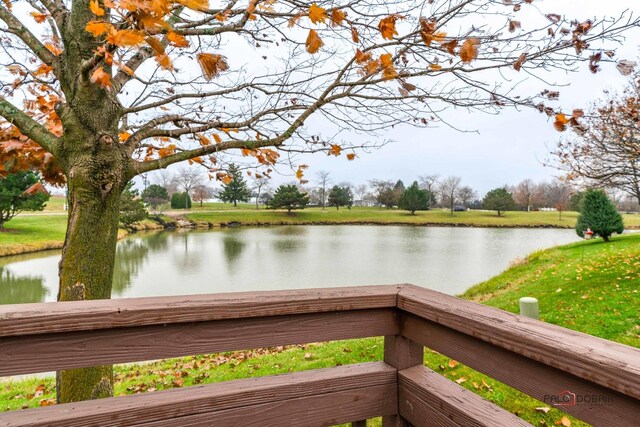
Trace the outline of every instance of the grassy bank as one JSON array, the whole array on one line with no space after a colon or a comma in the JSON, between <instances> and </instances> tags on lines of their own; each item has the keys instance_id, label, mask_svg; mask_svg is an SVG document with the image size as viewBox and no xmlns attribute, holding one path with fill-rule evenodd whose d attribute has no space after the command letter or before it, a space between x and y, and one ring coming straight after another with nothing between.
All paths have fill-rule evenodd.
<instances>
[{"instance_id":1,"label":"grassy bank","mask_svg":"<svg viewBox=\"0 0 640 427\"><path fill-rule=\"evenodd\" d=\"M241 204L234 208L231 204L214 203L205 203L202 208L197 206L188 211L169 211L161 216L165 222L175 222L175 218L185 218L190 221L211 226L223 226L233 222L248 226L256 225L351 224L443 226L494 227L521 227L532 228L545 227L574 228L578 214L574 212L564 212L561 220L557 212L507 212L501 216L489 211L471 211L451 213L440 209L430 211L418 212L414 215L395 209L355 207L351 209L333 209L309 208L297 211L290 215L286 211L256 210L255 205ZM19 215L5 224L7 231L0 232L0 256L10 255L62 247L67 217L62 210L64 199L60 197L51 198L48 206L43 213ZM629 229L640 228L640 215L624 214L625 227ZM157 224L153 224L148 220L135 229L141 230L158 228Z\"/></svg>"},{"instance_id":2,"label":"grassy bank","mask_svg":"<svg viewBox=\"0 0 640 427\"><path fill-rule=\"evenodd\" d=\"M578 212L563 212L561 220L557 212L508 212L500 216L491 211L471 211L451 213L440 209L418 212L414 216L405 211L394 209L354 207L350 210L328 208L324 211L320 208L309 208L302 210L294 211L293 215L288 215L285 211L261 210L239 205L239 209L216 209L212 206L206 206L202 209L196 209L182 214L191 221L204 221L213 224L224 224L234 221L249 225L264 224L370 224L447 225L483 227L547 227L574 228ZM635 228L640 227L640 215L624 214L625 225L629 228Z\"/></svg>"},{"instance_id":3,"label":"grassy bank","mask_svg":"<svg viewBox=\"0 0 640 427\"><path fill-rule=\"evenodd\" d=\"M534 253L503 273L468 290L462 297L513 312L517 311L517 300L523 296L536 296L540 302L542 320L640 348L640 327L637 316L637 308L640 304L637 284L640 277L640 234L615 238L609 245L599 241L583 242ZM254 376L266 375L382 359L382 338L364 339L220 354L165 360L149 364L122 366L116 368L116 394L121 395ZM560 425L565 415L553 408L546 413L546 405L439 354L426 349L425 364L431 368L536 425ZM48 379L35 379L0 385L0 410L13 409L50 403L54 395L54 380ZM568 416L565 421L574 426L585 425Z\"/></svg>"},{"instance_id":4,"label":"grassy bank","mask_svg":"<svg viewBox=\"0 0 640 427\"><path fill-rule=\"evenodd\" d=\"M38 216L17 216L5 224L5 231L0 232L0 256L12 255L50 249L54 249L61 248L65 235L67 223L67 219L66 215L42 215Z\"/></svg>"}]
</instances>

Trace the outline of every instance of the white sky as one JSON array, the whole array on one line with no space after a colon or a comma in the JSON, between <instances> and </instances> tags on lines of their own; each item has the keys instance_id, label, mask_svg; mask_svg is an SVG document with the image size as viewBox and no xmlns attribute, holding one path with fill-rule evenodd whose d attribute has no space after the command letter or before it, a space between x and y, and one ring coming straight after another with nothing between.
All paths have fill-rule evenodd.
<instances>
[{"instance_id":1,"label":"white sky","mask_svg":"<svg viewBox=\"0 0 640 427\"><path fill-rule=\"evenodd\" d=\"M460 132L443 126L435 129L395 128L386 137L395 140L382 148L369 153L359 153L357 159L350 162L343 156L337 158L320 154L302 156L297 160L310 165L304 176L313 184L316 171L323 170L330 172L333 183L348 182L355 184L363 183L372 178L394 180L401 179L408 185L420 175L438 174L442 176L453 175L461 176L464 185L470 185L482 195L491 189L506 184L515 184L523 179L530 178L539 181L550 179L559 174L557 170L543 166L542 163L561 134L555 130L546 115L530 110L521 111L505 110L502 114L495 116L481 113L453 112L459 118L455 123L471 132ZM603 64L601 73L591 74L584 63L578 73L568 74L562 72L554 73L553 78L560 83L571 86L559 88L561 95L558 105L570 111L574 108L587 107L590 102L600 98L604 89L620 90L628 81L616 70L614 64ZM544 11L567 15L581 20L596 17L619 15L623 11L629 9L636 15L640 13L640 0L548 0L540 3ZM640 57L640 29L628 33L626 42L616 49L616 58L636 60ZM274 177L274 184L291 181L291 177Z\"/></svg>"}]
</instances>

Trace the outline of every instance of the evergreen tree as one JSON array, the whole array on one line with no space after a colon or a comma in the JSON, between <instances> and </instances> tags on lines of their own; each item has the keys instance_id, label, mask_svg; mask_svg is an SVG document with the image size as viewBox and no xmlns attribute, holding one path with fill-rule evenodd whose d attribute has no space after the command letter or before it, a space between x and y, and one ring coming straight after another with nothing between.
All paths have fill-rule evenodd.
<instances>
[{"instance_id":1,"label":"evergreen tree","mask_svg":"<svg viewBox=\"0 0 640 427\"><path fill-rule=\"evenodd\" d=\"M328 205L334 207L338 210L340 206L346 206L350 207L353 202L353 197L349 187L342 187L335 185L330 191L328 195Z\"/></svg>"},{"instance_id":2,"label":"evergreen tree","mask_svg":"<svg viewBox=\"0 0 640 427\"><path fill-rule=\"evenodd\" d=\"M292 209L303 209L308 204L309 200L308 195L301 193L295 185L280 185L273 196L269 201L267 207L271 209L277 209L282 208L286 209L290 215Z\"/></svg>"},{"instance_id":3,"label":"evergreen tree","mask_svg":"<svg viewBox=\"0 0 640 427\"><path fill-rule=\"evenodd\" d=\"M235 164L230 164L228 173L231 177L231 181L227 184L223 184L223 190L218 197L225 202L232 202L236 207L238 202L247 202L251 196L251 192L242 176L241 172Z\"/></svg>"},{"instance_id":4,"label":"evergreen tree","mask_svg":"<svg viewBox=\"0 0 640 427\"><path fill-rule=\"evenodd\" d=\"M499 188L489 191L483 200L483 206L485 209L498 211L497 212L500 217L504 211L513 210L517 207L516 206L515 202L511 193L510 193L504 188Z\"/></svg>"},{"instance_id":5,"label":"evergreen tree","mask_svg":"<svg viewBox=\"0 0 640 427\"><path fill-rule=\"evenodd\" d=\"M580 209L580 214L576 226L576 231L579 236L583 237L586 230L591 229L595 236L601 236L606 243L610 240L610 236L614 233L622 233L624 229L623 219L612 202L602 190L587 190L584 194Z\"/></svg>"},{"instance_id":6,"label":"evergreen tree","mask_svg":"<svg viewBox=\"0 0 640 427\"><path fill-rule=\"evenodd\" d=\"M32 172L19 172L14 174L10 174L0 180L0 229L4 227L4 223L8 221L22 211L41 211L45 206L45 202L49 199L49 195L44 187L39 181L38 176Z\"/></svg>"},{"instance_id":7,"label":"evergreen tree","mask_svg":"<svg viewBox=\"0 0 640 427\"><path fill-rule=\"evenodd\" d=\"M171 200L171 209L191 209L192 203L190 196L186 193L173 193Z\"/></svg>"},{"instance_id":8,"label":"evergreen tree","mask_svg":"<svg viewBox=\"0 0 640 427\"><path fill-rule=\"evenodd\" d=\"M120 205L119 222L125 226L129 226L146 218L148 214L142 200L139 196L138 190L133 188L133 183L131 180L126 186L120 201Z\"/></svg>"},{"instance_id":9,"label":"evergreen tree","mask_svg":"<svg viewBox=\"0 0 640 427\"><path fill-rule=\"evenodd\" d=\"M404 190L399 199L399 208L409 211L413 216L416 210L428 210L429 206L429 195L427 191L419 188L417 181L415 181L411 186Z\"/></svg>"},{"instance_id":10,"label":"evergreen tree","mask_svg":"<svg viewBox=\"0 0 640 427\"><path fill-rule=\"evenodd\" d=\"M156 184L149 185L143 192L141 196L143 201L149 205L155 210L160 205L169 202L169 197L168 192L166 188L160 185Z\"/></svg>"}]
</instances>

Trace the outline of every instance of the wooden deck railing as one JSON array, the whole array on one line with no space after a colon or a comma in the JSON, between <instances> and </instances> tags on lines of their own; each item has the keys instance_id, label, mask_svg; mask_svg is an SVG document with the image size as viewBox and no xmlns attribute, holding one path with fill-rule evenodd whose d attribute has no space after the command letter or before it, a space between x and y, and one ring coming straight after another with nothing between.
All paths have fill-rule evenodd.
<instances>
[{"instance_id":1,"label":"wooden deck railing","mask_svg":"<svg viewBox=\"0 0 640 427\"><path fill-rule=\"evenodd\" d=\"M627 427L637 424L640 411L640 350L414 286L384 286L91 301L0 306L0 377L72 368L263 347L376 336L385 336L384 361L209 384L135 395L0 413L0 426L129 426L133 425L294 426L320 426L352 422L353 426L363 426L366 419L383 416L383 426L516 426L529 424L423 366L423 350L425 346L444 354L540 400L556 399L562 392L577 399L558 408L594 425Z\"/></svg>"}]
</instances>

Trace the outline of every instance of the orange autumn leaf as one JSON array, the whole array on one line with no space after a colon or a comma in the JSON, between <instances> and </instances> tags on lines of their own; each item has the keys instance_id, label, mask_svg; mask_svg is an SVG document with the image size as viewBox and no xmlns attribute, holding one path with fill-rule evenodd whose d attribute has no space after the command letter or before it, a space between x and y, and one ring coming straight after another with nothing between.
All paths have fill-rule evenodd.
<instances>
[{"instance_id":1,"label":"orange autumn leaf","mask_svg":"<svg viewBox=\"0 0 640 427\"><path fill-rule=\"evenodd\" d=\"M380 56L380 62L382 70L383 75L383 79L387 80L395 78L398 74L394 67L391 53L385 53Z\"/></svg>"},{"instance_id":2,"label":"orange autumn leaf","mask_svg":"<svg viewBox=\"0 0 640 427\"><path fill-rule=\"evenodd\" d=\"M85 30L90 33L95 37L97 37L101 35L109 32L114 27L109 23L98 21L91 21L86 25Z\"/></svg>"},{"instance_id":3,"label":"orange autumn leaf","mask_svg":"<svg viewBox=\"0 0 640 427\"><path fill-rule=\"evenodd\" d=\"M173 46L178 47L188 47L189 43L187 39L183 36L175 32L171 31L169 31L166 36Z\"/></svg>"},{"instance_id":4,"label":"orange autumn leaf","mask_svg":"<svg viewBox=\"0 0 640 427\"><path fill-rule=\"evenodd\" d=\"M148 31L155 31L158 29L164 29L169 30L170 28L169 24L162 19L158 17L151 15L147 13L142 13L138 16L137 21L140 25L141 24L144 29Z\"/></svg>"},{"instance_id":5,"label":"orange autumn leaf","mask_svg":"<svg viewBox=\"0 0 640 427\"><path fill-rule=\"evenodd\" d=\"M332 143L331 148L328 153L330 155L339 156L341 153L341 148L339 145L333 144Z\"/></svg>"},{"instance_id":6,"label":"orange autumn leaf","mask_svg":"<svg viewBox=\"0 0 640 427\"><path fill-rule=\"evenodd\" d=\"M118 133L119 137L119 141L121 142L125 142L131 135L129 132L125 131Z\"/></svg>"},{"instance_id":7,"label":"orange autumn leaf","mask_svg":"<svg viewBox=\"0 0 640 427\"><path fill-rule=\"evenodd\" d=\"M437 71L442 70L442 66L438 64L429 64L429 69L434 70L432 71Z\"/></svg>"},{"instance_id":8,"label":"orange autumn leaf","mask_svg":"<svg viewBox=\"0 0 640 427\"><path fill-rule=\"evenodd\" d=\"M452 40L452 41L444 43L441 43L441 47L448 51L451 55L455 55L455 48L456 48L458 44L458 40Z\"/></svg>"},{"instance_id":9,"label":"orange autumn leaf","mask_svg":"<svg viewBox=\"0 0 640 427\"><path fill-rule=\"evenodd\" d=\"M105 10L99 5L98 0L91 0L89 3L89 7L92 13L97 16L104 16L105 14Z\"/></svg>"},{"instance_id":10,"label":"orange autumn leaf","mask_svg":"<svg viewBox=\"0 0 640 427\"><path fill-rule=\"evenodd\" d=\"M217 21L222 22L224 22L229 19L228 18L231 12L229 9L228 9L223 12L219 12L214 15L214 17Z\"/></svg>"},{"instance_id":11,"label":"orange autumn leaf","mask_svg":"<svg viewBox=\"0 0 640 427\"><path fill-rule=\"evenodd\" d=\"M392 15L382 19L379 23L378 27L381 34L384 39L392 40L394 35L398 35L395 25L396 21L399 18L395 15Z\"/></svg>"},{"instance_id":12,"label":"orange autumn leaf","mask_svg":"<svg viewBox=\"0 0 640 427\"><path fill-rule=\"evenodd\" d=\"M352 42L357 43L359 42L359 35L357 30L355 27L351 27Z\"/></svg>"},{"instance_id":13,"label":"orange autumn leaf","mask_svg":"<svg viewBox=\"0 0 640 427\"><path fill-rule=\"evenodd\" d=\"M216 178L218 181L222 181L225 184L229 184L233 179L231 176L226 173L222 172L217 172L216 174Z\"/></svg>"},{"instance_id":14,"label":"orange autumn leaf","mask_svg":"<svg viewBox=\"0 0 640 427\"><path fill-rule=\"evenodd\" d=\"M378 72L380 68L380 64L379 61L375 60L370 60L364 67L364 71L366 75L368 75L373 74Z\"/></svg>"},{"instance_id":15,"label":"orange autumn leaf","mask_svg":"<svg viewBox=\"0 0 640 427\"><path fill-rule=\"evenodd\" d=\"M125 73L129 75L130 76L134 76L134 70L127 66L123 63L119 61L112 61L114 66L116 66Z\"/></svg>"},{"instance_id":16,"label":"orange autumn leaf","mask_svg":"<svg viewBox=\"0 0 640 427\"><path fill-rule=\"evenodd\" d=\"M38 76L45 75L53 71L53 67L46 64L41 64L33 73L34 76Z\"/></svg>"},{"instance_id":17,"label":"orange autumn leaf","mask_svg":"<svg viewBox=\"0 0 640 427\"><path fill-rule=\"evenodd\" d=\"M221 137L218 134L214 133L213 132L213 137L216 143L221 143L222 141Z\"/></svg>"},{"instance_id":18,"label":"orange autumn leaf","mask_svg":"<svg viewBox=\"0 0 640 427\"><path fill-rule=\"evenodd\" d=\"M145 41L144 35L141 31L135 30L130 30L126 29L112 32L107 36L107 41L111 44L118 46L135 46L140 44Z\"/></svg>"},{"instance_id":19,"label":"orange autumn leaf","mask_svg":"<svg viewBox=\"0 0 640 427\"><path fill-rule=\"evenodd\" d=\"M173 69L173 64L167 54L160 54L155 56L155 58L158 64L163 68L167 70L172 71Z\"/></svg>"},{"instance_id":20,"label":"orange autumn leaf","mask_svg":"<svg viewBox=\"0 0 640 427\"><path fill-rule=\"evenodd\" d=\"M358 49L356 51L355 60L357 64L361 64L371 60L372 56L371 52L364 53Z\"/></svg>"},{"instance_id":21,"label":"orange autumn leaf","mask_svg":"<svg viewBox=\"0 0 640 427\"><path fill-rule=\"evenodd\" d=\"M563 125L566 125L568 122L569 124L569 119L567 118L565 114L559 113L561 114L556 114L555 119L555 121Z\"/></svg>"},{"instance_id":22,"label":"orange autumn leaf","mask_svg":"<svg viewBox=\"0 0 640 427\"><path fill-rule=\"evenodd\" d=\"M165 49L161 41L153 37L145 37L145 42L155 51L157 55L161 55L165 53Z\"/></svg>"},{"instance_id":23,"label":"orange autumn leaf","mask_svg":"<svg viewBox=\"0 0 640 427\"><path fill-rule=\"evenodd\" d=\"M34 19L37 23L41 23L45 21L48 15L37 12L31 12L30 14Z\"/></svg>"},{"instance_id":24,"label":"orange autumn leaf","mask_svg":"<svg viewBox=\"0 0 640 427\"><path fill-rule=\"evenodd\" d=\"M562 122L555 121L553 124L554 128L558 131L560 132L564 132L566 129L566 125L561 123Z\"/></svg>"},{"instance_id":25,"label":"orange autumn leaf","mask_svg":"<svg viewBox=\"0 0 640 427\"><path fill-rule=\"evenodd\" d=\"M221 72L228 70L228 64L225 57L221 55L215 54L203 53L197 54L197 60L200 66L204 76L207 81L209 81L216 76Z\"/></svg>"},{"instance_id":26,"label":"orange autumn leaf","mask_svg":"<svg viewBox=\"0 0 640 427\"><path fill-rule=\"evenodd\" d=\"M349 161L351 161L355 159L356 155L353 153L348 153L346 156Z\"/></svg>"},{"instance_id":27,"label":"orange autumn leaf","mask_svg":"<svg viewBox=\"0 0 640 427\"><path fill-rule=\"evenodd\" d=\"M206 146L211 145L211 141L205 136L201 134L199 134L197 135L200 145L202 146Z\"/></svg>"},{"instance_id":28,"label":"orange autumn leaf","mask_svg":"<svg viewBox=\"0 0 640 427\"><path fill-rule=\"evenodd\" d=\"M327 14L325 9L316 5L316 3L313 3L309 8L309 17L312 23L316 24L319 23L324 23L327 17Z\"/></svg>"},{"instance_id":29,"label":"orange autumn leaf","mask_svg":"<svg viewBox=\"0 0 640 427\"><path fill-rule=\"evenodd\" d=\"M57 56L58 56L62 53L62 49L58 46L56 44L50 43L46 43L45 46L50 52Z\"/></svg>"},{"instance_id":30,"label":"orange autumn leaf","mask_svg":"<svg viewBox=\"0 0 640 427\"><path fill-rule=\"evenodd\" d=\"M527 57L527 54L525 53L521 53L513 66L515 70L519 72L521 68Z\"/></svg>"},{"instance_id":31,"label":"orange autumn leaf","mask_svg":"<svg viewBox=\"0 0 640 427\"><path fill-rule=\"evenodd\" d=\"M107 88L111 86L111 79L109 74L101 67L98 67L92 74L90 80L94 83L98 84L101 88Z\"/></svg>"},{"instance_id":32,"label":"orange autumn leaf","mask_svg":"<svg viewBox=\"0 0 640 427\"><path fill-rule=\"evenodd\" d=\"M344 12L338 9L332 9L331 13L331 17L330 17L332 25L333 26L335 27L341 25L347 15L346 12Z\"/></svg>"},{"instance_id":33,"label":"orange autumn leaf","mask_svg":"<svg viewBox=\"0 0 640 427\"><path fill-rule=\"evenodd\" d=\"M319 51L319 50L324 44L324 43L315 30L311 29L309 33L305 43L306 49L309 53L314 54Z\"/></svg>"},{"instance_id":34,"label":"orange autumn leaf","mask_svg":"<svg viewBox=\"0 0 640 427\"><path fill-rule=\"evenodd\" d=\"M478 52L478 47L480 43L479 39L475 38L471 38L464 41L460 49L459 54L460 57L463 62L468 63L477 58Z\"/></svg>"},{"instance_id":35,"label":"orange autumn leaf","mask_svg":"<svg viewBox=\"0 0 640 427\"><path fill-rule=\"evenodd\" d=\"M301 168L297 168L299 169L296 172L296 177L299 181L300 180L303 178L304 174L303 170Z\"/></svg>"}]
</instances>

